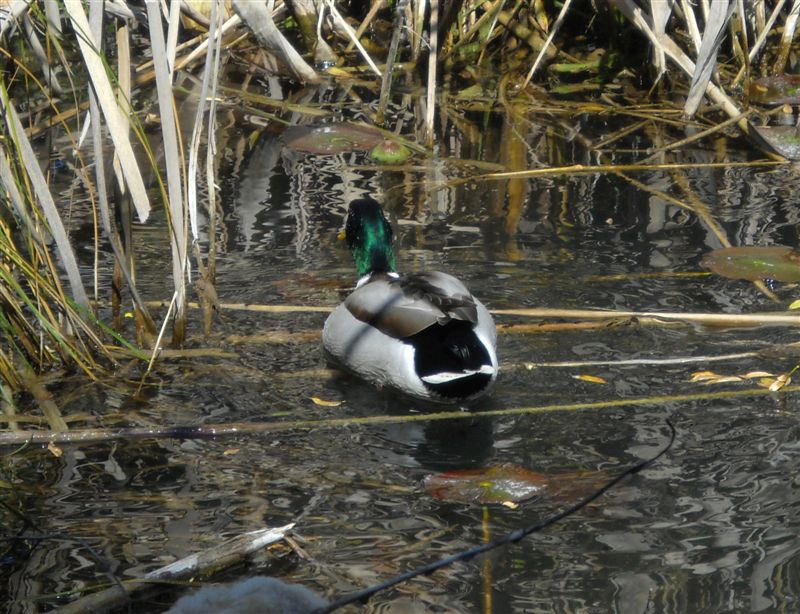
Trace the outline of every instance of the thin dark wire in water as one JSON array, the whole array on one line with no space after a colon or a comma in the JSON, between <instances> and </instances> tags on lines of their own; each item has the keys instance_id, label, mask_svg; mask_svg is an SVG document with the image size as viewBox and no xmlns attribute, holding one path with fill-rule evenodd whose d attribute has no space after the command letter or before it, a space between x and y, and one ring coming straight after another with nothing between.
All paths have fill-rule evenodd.
<instances>
[{"instance_id":1,"label":"thin dark wire in water","mask_svg":"<svg viewBox=\"0 0 800 614\"><path fill-rule=\"evenodd\" d=\"M639 472L661 458L672 446L676 437L676 430L671 421L667 419L666 423L670 430L670 438L664 448L651 458L643 460L628 468L590 495L566 509L532 526L516 530L498 539L407 572L384 582L345 596L323 608L316 609L310 614L326 614L349 604L358 602L364 604L376 593L416 577L428 574L457 562L470 560L476 556L506 545L516 542L529 535L548 527L578 511L601 496L627 477Z\"/></svg>"}]
</instances>

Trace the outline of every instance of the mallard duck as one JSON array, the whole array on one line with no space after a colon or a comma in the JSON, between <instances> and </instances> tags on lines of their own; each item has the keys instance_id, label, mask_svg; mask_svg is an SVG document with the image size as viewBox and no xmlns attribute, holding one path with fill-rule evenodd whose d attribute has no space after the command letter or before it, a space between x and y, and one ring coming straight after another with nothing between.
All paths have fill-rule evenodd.
<instances>
[{"instance_id":1,"label":"mallard duck","mask_svg":"<svg viewBox=\"0 0 800 614\"><path fill-rule=\"evenodd\" d=\"M347 370L380 387L386 386L418 398L439 402L456 403L477 398L492 389L498 370L495 324L488 311L459 280L448 274L436 271L402 275L397 274L392 242L393 232L378 202L369 197L350 202L345 229L345 237L354 259L359 280L354 291L327 318L323 331L323 346L329 358Z\"/></svg>"}]
</instances>

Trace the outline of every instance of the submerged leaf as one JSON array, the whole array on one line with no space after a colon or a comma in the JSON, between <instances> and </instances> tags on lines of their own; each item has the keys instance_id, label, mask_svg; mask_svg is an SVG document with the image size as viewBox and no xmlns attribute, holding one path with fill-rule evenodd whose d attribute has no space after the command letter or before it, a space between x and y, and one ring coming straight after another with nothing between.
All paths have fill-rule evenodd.
<instances>
[{"instance_id":1,"label":"submerged leaf","mask_svg":"<svg viewBox=\"0 0 800 614\"><path fill-rule=\"evenodd\" d=\"M506 504L510 501L514 503L526 500L541 494L548 486L549 479L542 474L531 471L523 467L510 464L503 464L479 469L457 470L429 476L424 481L424 486L427 492L436 498L450 501Z\"/></svg>"},{"instance_id":2,"label":"submerged leaf","mask_svg":"<svg viewBox=\"0 0 800 614\"><path fill-rule=\"evenodd\" d=\"M800 282L800 253L789 247L783 246L762 247L748 246L726 248L715 250L705 256L701 264L721 276L733 279L742 279L753 281L768 279L784 282Z\"/></svg>"}]
</instances>

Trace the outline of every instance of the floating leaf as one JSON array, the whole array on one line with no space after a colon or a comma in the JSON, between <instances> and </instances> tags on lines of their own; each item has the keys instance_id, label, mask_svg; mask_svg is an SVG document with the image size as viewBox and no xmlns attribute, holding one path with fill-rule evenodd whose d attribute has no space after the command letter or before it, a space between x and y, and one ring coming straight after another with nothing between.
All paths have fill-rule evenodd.
<instances>
[{"instance_id":1,"label":"floating leaf","mask_svg":"<svg viewBox=\"0 0 800 614\"><path fill-rule=\"evenodd\" d=\"M601 384L607 384L608 382L602 377L585 374L578 375L574 375L573 378L579 380L592 383Z\"/></svg>"},{"instance_id":2,"label":"floating leaf","mask_svg":"<svg viewBox=\"0 0 800 614\"><path fill-rule=\"evenodd\" d=\"M800 253L787 246L759 247L749 246L747 247L734 247L715 250L705 256L701 264L719 275L733 279L742 279L753 281L768 279L784 282L800 282Z\"/></svg>"},{"instance_id":3,"label":"floating leaf","mask_svg":"<svg viewBox=\"0 0 800 614\"><path fill-rule=\"evenodd\" d=\"M312 126L292 126L287 129L284 135L285 146L291 150L315 154L330 155L354 151L368 151L384 140L384 134L376 128L365 125L354 124L349 122L341 122Z\"/></svg>"},{"instance_id":4,"label":"floating leaf","mask_svg":"<svg viewBox=\"0 0 800 614\"><path fill-rule=\"evenodd\" d=\"M585 76L589 74L595 74L599 71L600 65L599 59L587 62L563 63L556 63L548 65L548 71L553 74L558 75Z\"/></svg>"},{"instance_id":5,"label":"floating leaf","mask_svg":"<svg viewBox=\"0 0 800 614\"><path fill-rule=\"evenodd\" d=\"M721 376L713 380L709 380L704 383L708 384L712 384L731 383L739 382L743 381L741 377L733 375L728 376Z\"/></svg>"},{"instance_id":6,"label":"floating leaf","mask_svg":"<svg viewBox=\"0 0 800 614\"><path fill-rule=\"evenodd\" d=\"M769 388L775 384L776 380L774 374L760 370L755 370L739 375L723 375L708 371L703 371L692 374L691 382L701 382L705 384L717 384L735 382L740 382L746 380L758 380L757 384L762 387ZM777 380L787 377L783 375L777 378Z\"/></svg>"},{"instance_id":7,"label":"floating leaf","mask_svg":"<svg viewBox=\"0 0 800 614\"><path fill-rule=\"evenodd\" d=\"M407 160L411 155L411 151L407 147L400 143L388 139L384 139L370 150L370 157L377 162L384 164L401 164Z\"/></svg>"},{"instance_id":8,"label":"floating leaf","mask_svg":"<svg viewBox=\"0 0 800 614\"><path fill-rule=\"evenodd\" d=\"M705 384L718 384L723 383L738 382L742 381L742 377L734 375L723 375L708 371L699 372L693 373L690 382L701 382Z\"/></svg>"},{"instance_id":9,"label":"floating leaf","mask_svg":"<svg viewBox=\"0 0 800 614\"><path fill-rule=\"evenodd\" d=\"M316 396L312 396L311 399L314 404L319 406L328 407L337 407L343 404L343 401L332 401L326 400Z\"/></svg>"},{"instance_id":10,"label":"floating leaf","mask_svg":"<svg viewBox=\"0 0 800 614\"><path fill-rule=\"evenodd\" d=\"M753 126L754 130L769 147L782 156L790 160L800 160L800 134L794 125L777 125L775 126Z\"/></svg>"},{"instance_id":11,"label":"floating leaf","mask_svg":"<svg viewBox=\"0 0 800 614\"><path fill-rule=\"evenodd\" d=\"M477 469L459 470L428 476L424 481L424 486L427 492L436 498L450 501L505 504L509 502L515 503L526 500L541 494L548 486L549 481L546 476L512 464L504 464Z\"/></svg>"},{"instance_id":12,"label":"floating leaf","mask_svg":"<svg viewBox=\"0 0 800 614\"><path fill-rule=\"evenodd\" d=\"M690 381L693 382L699 382L712 380L716 379L720 377L720 375L710 371L700 371L692 374Z\"/></svg>"}]
</instances>

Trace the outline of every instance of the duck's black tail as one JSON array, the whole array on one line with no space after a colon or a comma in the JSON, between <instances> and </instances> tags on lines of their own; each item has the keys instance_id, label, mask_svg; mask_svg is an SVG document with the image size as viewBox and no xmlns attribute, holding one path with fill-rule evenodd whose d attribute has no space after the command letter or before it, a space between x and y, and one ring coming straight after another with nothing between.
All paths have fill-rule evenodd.
<instances>
[{"instance_id":1,"label":"duck's black tail","mask_svg":"<svg viewBox=\"0 0 800 614\"><path fill-rule=\"evenodd\" d=\"M471 397L481 392L491 384L496 370L487 349L476 334L471 323L459 320L451 320L444 325L434 325L405 340L415 348L415 370L425 386L437 395L454 400Z\"/></svg>"}]
</instances>

